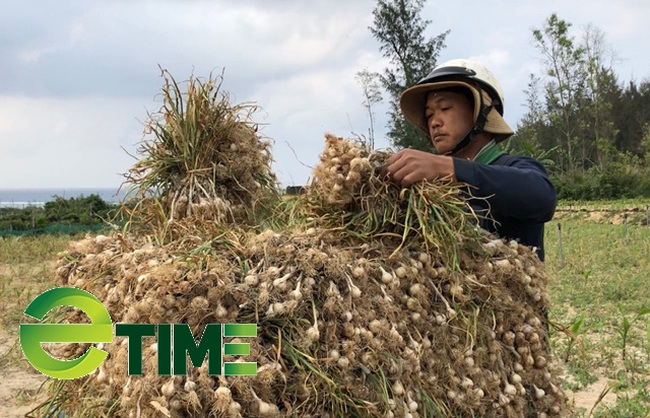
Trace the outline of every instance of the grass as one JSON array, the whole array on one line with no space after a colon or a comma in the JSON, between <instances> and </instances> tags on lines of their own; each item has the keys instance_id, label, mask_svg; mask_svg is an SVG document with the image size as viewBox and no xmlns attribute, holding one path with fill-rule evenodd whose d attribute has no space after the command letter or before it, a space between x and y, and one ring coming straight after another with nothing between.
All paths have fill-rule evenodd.
<instances>
[{"instance_id":1,"label":"grass","mask_svg":"<svg viewBox=\"0 0 650 418\"><path fill-rule=\"evenodd\" d=\"M650 305L650 294L647 290L650 271L650 229L643 222L627 225L626 235L623 224L608 224L606 218L597 223L568 212L558 212L557 218L546 225L546 265L552 304L549 317L556 326L552 328L551 340L557 358L565 364L564 388L579 396L595 386L597 391L591 403L575 408L570 418L639 417L650 417L650 314L643 314ZM24 316L22 311L37 294L54 285L54 262L57 252L64 250L71 238L67 236L42 236L0 239L0 308L3 312L0 327L3 337L16 338L18 325ZM18 364L25 369L30 367L22 357L18 347L6 342L0 354L0 370L5 377L5 370ZM562 245L563 267L560 266L558 230L556 225L562 223ZM32 392L25 390L15 401L25 402ZM629 202L634 207L644 203ZM604 399L597 398L600 392Z\"/></svg>"},{"instance_id":2,"label":"grass","mask_svg":"<svg viewBox=\"0 0 650 418\"><path fill-rule=\"evenodd\" d=\"M53 269L57 253L65 249L72 238L67 235L47 235L45 236L29 236L0 238L0 296L0 311L4 312L0 319L0 326L10 328L4 330L12 333L17 331L17 325L24 309L35 296L53 286Z\"/></svg>"},{"instance_id":3,"label":"grass","mask_svg":"<svg viewBox=\"0 0 650 418\"><path fill-rule=\"evenodd\" d=\"M40 293L54 286L54 266L57 253L66 249L71 239L78 239L67 235L43 235L0 238L0 313L0 374L9 381L8 387L16 388L9 403L0 405L0 415L12 417L19 416L18 409L25 412L28 407L44 397L46 388L38 383L29 383L22 381L28 371L29 376L34 370L25 359L18 343L18 324L29 319L22 313L28 304ZM38 379L28 380L32 382L45 382L45 377L38 375Z\"/></svg>"},{"instance_id":4,"label":"grass","mask_svg":"<svg viewBox=\"0 0 650 418\"><path fill-rule=\"evenodd\" d=\"M551 320L568 329L566 334L555 329L551 340L557 356L565 360L567 376L565 388L579 393L599 378L608 380L608 402L602 401L590 410L578 407L571 417L650 417L649 375L650 361L650 295L647 291L650 268L650 228L643 222L624 224L610 224L608 218L601 219L598 223L586 220L584 215L561 211L546 227L546 263L552 307L549 315ZM610 204L621 209L643 206L645 202L630 202L626 205ZM601 203L581 204L588 210L603 208ZM562 258L560 252L558 223L561 223Z\"/></svg>"}]
</instances>

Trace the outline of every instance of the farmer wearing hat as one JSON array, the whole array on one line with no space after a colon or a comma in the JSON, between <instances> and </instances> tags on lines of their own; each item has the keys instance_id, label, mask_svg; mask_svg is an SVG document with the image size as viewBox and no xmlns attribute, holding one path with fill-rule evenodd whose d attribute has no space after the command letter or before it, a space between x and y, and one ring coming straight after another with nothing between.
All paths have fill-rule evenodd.
<instances>
[{"instance_id":1,"label":"farmer wearing hat","mask_svg":"<svg viewBox=\"0 0 650 418\"><path fill-rule=\"evenodd\" d=\"M420 181L447 178L454 182L467 184L472 207L481 215L487 215L486 219L481 218L481 227L502 237L517 240L521 243L536 248L539 259L544 260L543 240L544 224L552 218L557 202L556 193L542 165L531 157L505 154L496 145L514 133L503 118L503 96L500 84L491 72L478 63L467 60L451 60L435 68L423 79L403 92L400 101L401 110L405 118L427 134L436 150L437 154L411 149L404 149L390 157L386 167L387 173L394 182L406 187Z\"/></svg>"}]
</instances>

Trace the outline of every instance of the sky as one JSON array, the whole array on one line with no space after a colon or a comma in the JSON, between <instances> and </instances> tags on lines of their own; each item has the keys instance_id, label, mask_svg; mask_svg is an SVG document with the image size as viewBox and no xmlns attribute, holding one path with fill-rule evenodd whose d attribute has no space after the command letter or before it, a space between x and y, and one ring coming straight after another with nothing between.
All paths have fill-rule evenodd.
<instances>
[{"instance_id":1,"label":"sky","mask_svg":"<svg viewBox=\"0 0 650 418\"><path fill-rule=\"evenodd\" d=\"M167 69L178 81L224 73L223 89L228 92L232 103L253 102L261 109L252 116L262 135L273 141L273 168L282 187L306 184L323 148L325 132L348 138L367 134L370 124L361 86L354 76L361 70L380 72L388 65L369 29L376 0L65 0L0 0L0 188L83 188L120 186L128 169L135 163L147 116L161 108L161 68ZM646 53L650 32L650 3L646 0L559 0L531 1L522 0L454 1L426 0L420 16L429 21L428 38L450 29L437 63L456 58L475 59L487 67L500 79L505 97L505 119L514 128L526 111L524 94L530 73L541 74L540 54L532 43L532 30L541 27L552 12L572 24L571 33L578 41L589 23L605 33L605 42L616 52L615 71L622 83L650 78L650 54ZM384 95L384 103L374 106L376 148L391 146L385 138L388 96Z\"/></svg>"}]
</instances>

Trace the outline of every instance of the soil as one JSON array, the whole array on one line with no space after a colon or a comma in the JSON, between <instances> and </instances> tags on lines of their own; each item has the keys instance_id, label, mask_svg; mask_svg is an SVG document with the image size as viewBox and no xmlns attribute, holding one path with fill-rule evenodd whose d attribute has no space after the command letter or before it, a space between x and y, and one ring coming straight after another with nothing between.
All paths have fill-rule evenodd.
<instances>
[{"instance_id":1,"label":"soil","mask_svg":"<svg viewBox=\"0 0 650 418\"><path fill-rule=\"evenodd\" d=\"M584 409L588 413L595 405L606 406L611 406L615 404L616 400L616 394L610 391L599 401L600 396L607 387L609 383L608 379L604 375L597 374L597 380L584 390L575 393L568 390L564 390L569 399L569 404L572 405L574 410Z\"/></svg>"},{"instance_id":2,"label":"soil","mask_svg":"<svg viewBox=\"0 0 650 418\"><path fill-rule=\"evenodd\" d=\"M7 418L21 418L27 416L39 416L30 413L47 398L47 385L43 385L47 378L30 366L23 356L18 343L17 332L9 332L5 329L0 329L0 367L2 378L0 386L0 417Z\"/></svg>"},{"instance_id":3,"label":"soil","mask_svg":"<svg viewBox=\"0 0 650 418\"><path fill-rule=\"evenodd\" d=\"M621 209L607 208L595 209L584 207L558 207L554 219L558 221L567 219L582 220L594 223L601 224L623 225L623 224L643 226L650 226L650 214L643 208L638 207L634 208Z\"/></svg>"}]
</instances>

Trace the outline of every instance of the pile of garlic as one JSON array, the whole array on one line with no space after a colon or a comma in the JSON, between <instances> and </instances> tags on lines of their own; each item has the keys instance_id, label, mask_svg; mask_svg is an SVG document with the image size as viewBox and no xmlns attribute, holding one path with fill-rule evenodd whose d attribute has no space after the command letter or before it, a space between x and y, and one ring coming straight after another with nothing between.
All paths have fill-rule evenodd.
<instances>
[{"instance_id":1,"label":"pile of garlic","mask_svg":"<svg viewBox=\"0 0 650 418\"><path fill-rule=\"evenodd\" d=\"M180 256L148 244L139 243L117 236L103 238L103 247L79 242L59 260L59 283L87 289L105 303L115 323L188 323L196 333L208 323L258 323L258 338L250 340L251 356L241 360L258 362L258 375L249 377L208 376L207 367L189 368L187 376L157 376L157 343L152 339L143 338L143 376L127 376L128 353L126 341L118 339L102 348L110 353L108 360L89 379L69 382L68 387L84 387L86 399L91 392L105 405L119 400L120 408L112 415L129 417L139 408L142 416L159 416L161 409L173 416L204 416L210 413L228 417L281 416L285 417L334 416L336 398L361 398L368 401L357 412L367 416L423 416L433 402L446 407L448 418L465 414L499 417L524 417L532 404L541 417L560 416L565 401L545 337L542 309L548 302L544 289L545 275L532 250L496 239L485 243L493 254L466 260L464 273L449 271L434 254L421 249L404 249L389 258L389 249L371 241L354 247L337 245L336 234L317 228L289 235L269 231L241 237L242 251L235 256L225 246L215 248L212 256ZM62 349L64 357L78 355L85 348L68 345ZM290 346L311 367L299 367L288 350ZM378 387L368 386L368 380L385 379ZM334 398L333 383L339 392Z\"/></svg>"},{"instance_id":2,"label":"pile of garlic","mask_svg":"<svg viewBox=\"0 0 650 418\"><path fill-rule=\"evenodd\" d=\"M228 233L205 244L186 239L160 247L152 237L115 235L91 237L71 243L69 250L59 255L56 281L88 290L103 302L115 323L187 323L198 336L209 323L257 323L258 337L233 342L249 342L252 353L237 360L258 362L256 376L209 376L207 366L189 367L185 376L157 376L158 343L152 338L143 338L143 376L128 376L128 344L122 337L102 346L110 355L100 368L88 377L67 382L63 390L63 408L68 416L81 416L90 408L108 414L117 417L201 417L211 415L225 417L415 417L435 415L451 418L461 416L504 417L560 417L566 408L566 397L560 388L559 374L548 344L545 313L549 305L544 267L531 248L485 235L477 244L481 251L465 251L458 270L444 263L440 251L414 239L399 247L384 237L377 239L341 235L341 230L319 223L319 218L306 218L305 224L277 231L227 228ZM310 191L328 197L324 203L339 209L357 198L376 169L377 160L356 143L329 135ZM64 359L84 353L86 345L63 344L49 349ZM85 315L77 311L67 314L70 322L84 322ZM209 226L197 217L196 227Z\"/></svg>"}]
</instances>

